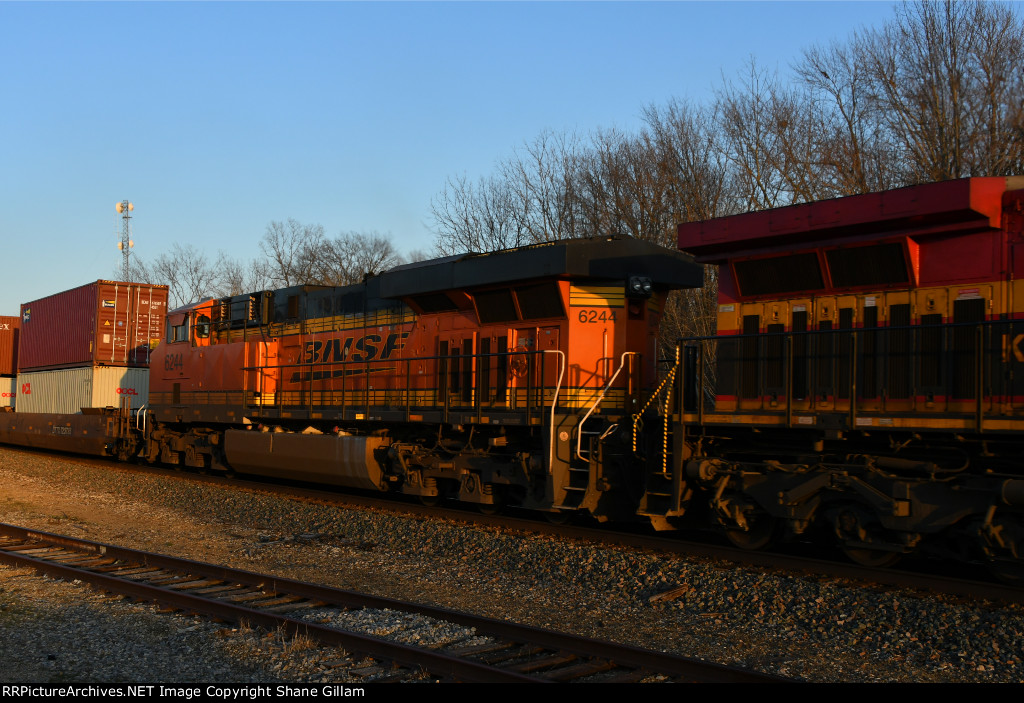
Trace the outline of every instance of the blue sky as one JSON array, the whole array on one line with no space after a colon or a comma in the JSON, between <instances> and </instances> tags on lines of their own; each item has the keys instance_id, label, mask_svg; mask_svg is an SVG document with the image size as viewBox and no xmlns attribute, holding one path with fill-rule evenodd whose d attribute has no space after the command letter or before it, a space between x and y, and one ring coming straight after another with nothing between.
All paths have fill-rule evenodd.
<instances>
[{"instance_id":1,"label":"blue sky","mask_svg":"<svg viewBox=\"0 0 1024 703\"><path fill-rule=\"evenodd\" d=\"M643 106L676 97L702 102L751 58L784 71L806 46L846 38L855 27L879 25L893 16L890 2L291 2L0 2L0 263L0 315L16 315L20 303L115 274L120 266L115 203L126 198L135 204L133 227L137 254L151 259L177 243L246 260L255 256L268 221L289 219L322 224L330 235L349 230L389 233L401 250L431 248L430 203L450 176L481 177L516 147L546 129L588 132L600 128L636 129Z\"/></svg>"}]
</instances>

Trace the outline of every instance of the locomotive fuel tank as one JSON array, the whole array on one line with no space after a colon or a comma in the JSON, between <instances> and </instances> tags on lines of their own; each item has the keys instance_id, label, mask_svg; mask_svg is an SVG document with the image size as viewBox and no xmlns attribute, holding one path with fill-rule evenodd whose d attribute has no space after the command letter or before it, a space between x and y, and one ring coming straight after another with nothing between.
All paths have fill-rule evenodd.
<instances>
[{"instance_id":1,"label":"locomotive fuel tank","mask_svg":"<svg viewBox=\"0 0 1024 703\"><path fill-rule=\"evenodd\" d=\"M287 476L296 480L367 490L379 490L386 488L380 452L385 451L390 442L387 438L378 436L355 436L347 434L322 434L318 432L297 433L227 430L224 434L224 455L228 464L237 471L259 476Z\"/></svg>"}]
</instances>

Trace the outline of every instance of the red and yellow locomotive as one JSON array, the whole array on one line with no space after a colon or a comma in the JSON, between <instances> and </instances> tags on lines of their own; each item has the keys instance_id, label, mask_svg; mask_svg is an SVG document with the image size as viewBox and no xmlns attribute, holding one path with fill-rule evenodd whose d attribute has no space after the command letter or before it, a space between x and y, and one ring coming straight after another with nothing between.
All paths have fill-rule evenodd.
<instances>
[{"instance_id":1,"label":"red and yellow locomotive","mask_svg":"<svg viewBox=\"0 0 1024 703\"><path fill-rule=\"evenodd\" d=\"M1024 178L971 178L795 206L679 226L679 246L702 261L719 265L718 337L689 342L693 382L706 388L682 415L688 436L685 469L691 485L707 490L715 518L738 544L757 548L782 532L799 534L825 524L853 558L866 563L886 563L903 553L929 547L946 554L983 556L997 564L1016 564L1024 545L1024 479L1019 462L1024 428L1024 331L1024 214Z\"/></svg>"}]
</instances>

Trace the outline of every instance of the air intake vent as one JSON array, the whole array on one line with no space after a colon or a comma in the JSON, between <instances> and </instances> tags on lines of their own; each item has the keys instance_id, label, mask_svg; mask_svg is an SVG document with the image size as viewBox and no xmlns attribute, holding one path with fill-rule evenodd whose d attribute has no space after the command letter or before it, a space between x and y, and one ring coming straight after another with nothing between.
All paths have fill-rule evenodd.
<instances>
[{"instance_id":1,"label":"air intake vent","mask_svg":"<svg viewBox=\"0 0 1024 703\"><path fill-rule=\"evenodd\" d=\"M741 293L745 296L768 295L818 290L825 288L817 256L812 252L785 256L735 262L734 266Z\"/></svg>"},{"instance_id":2,"label":"air intake vent","mask_svg":"<svg viewBox=\"0 0 1024 703\"><path fill-rule=\"evenodd\" d=\"M825 251L833 286L839 288L909 283L906 260L903 246L900 242Z\"/></svg>"}]
</instances>

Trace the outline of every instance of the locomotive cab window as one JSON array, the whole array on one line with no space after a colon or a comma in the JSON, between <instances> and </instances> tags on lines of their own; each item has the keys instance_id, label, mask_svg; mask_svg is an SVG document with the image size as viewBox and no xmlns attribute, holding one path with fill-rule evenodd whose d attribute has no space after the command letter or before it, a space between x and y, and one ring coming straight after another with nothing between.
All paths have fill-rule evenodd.
<instances>
[{"instance_id":1,"label":"locomotive cab window","mask_svg":"<svg viewBox=\"0 0 1024 703\"><path fill-rule=\"evenodd\" d=\"M233 327L241 327L247 316L247 298L240 296L230 302L230 317Z\"/></svg>"},{"instance_id":2,"label":"locomotive cab window","mask_svg":"<svg viewBox=\"0 0 1024 703\"><path fill-rule=\"evenodd\" d=\"M168 325L168 343L188 342L189 338L189 329L188 318L186 317L181 324L175 325Z\"/></svg>"}]
</instances>

